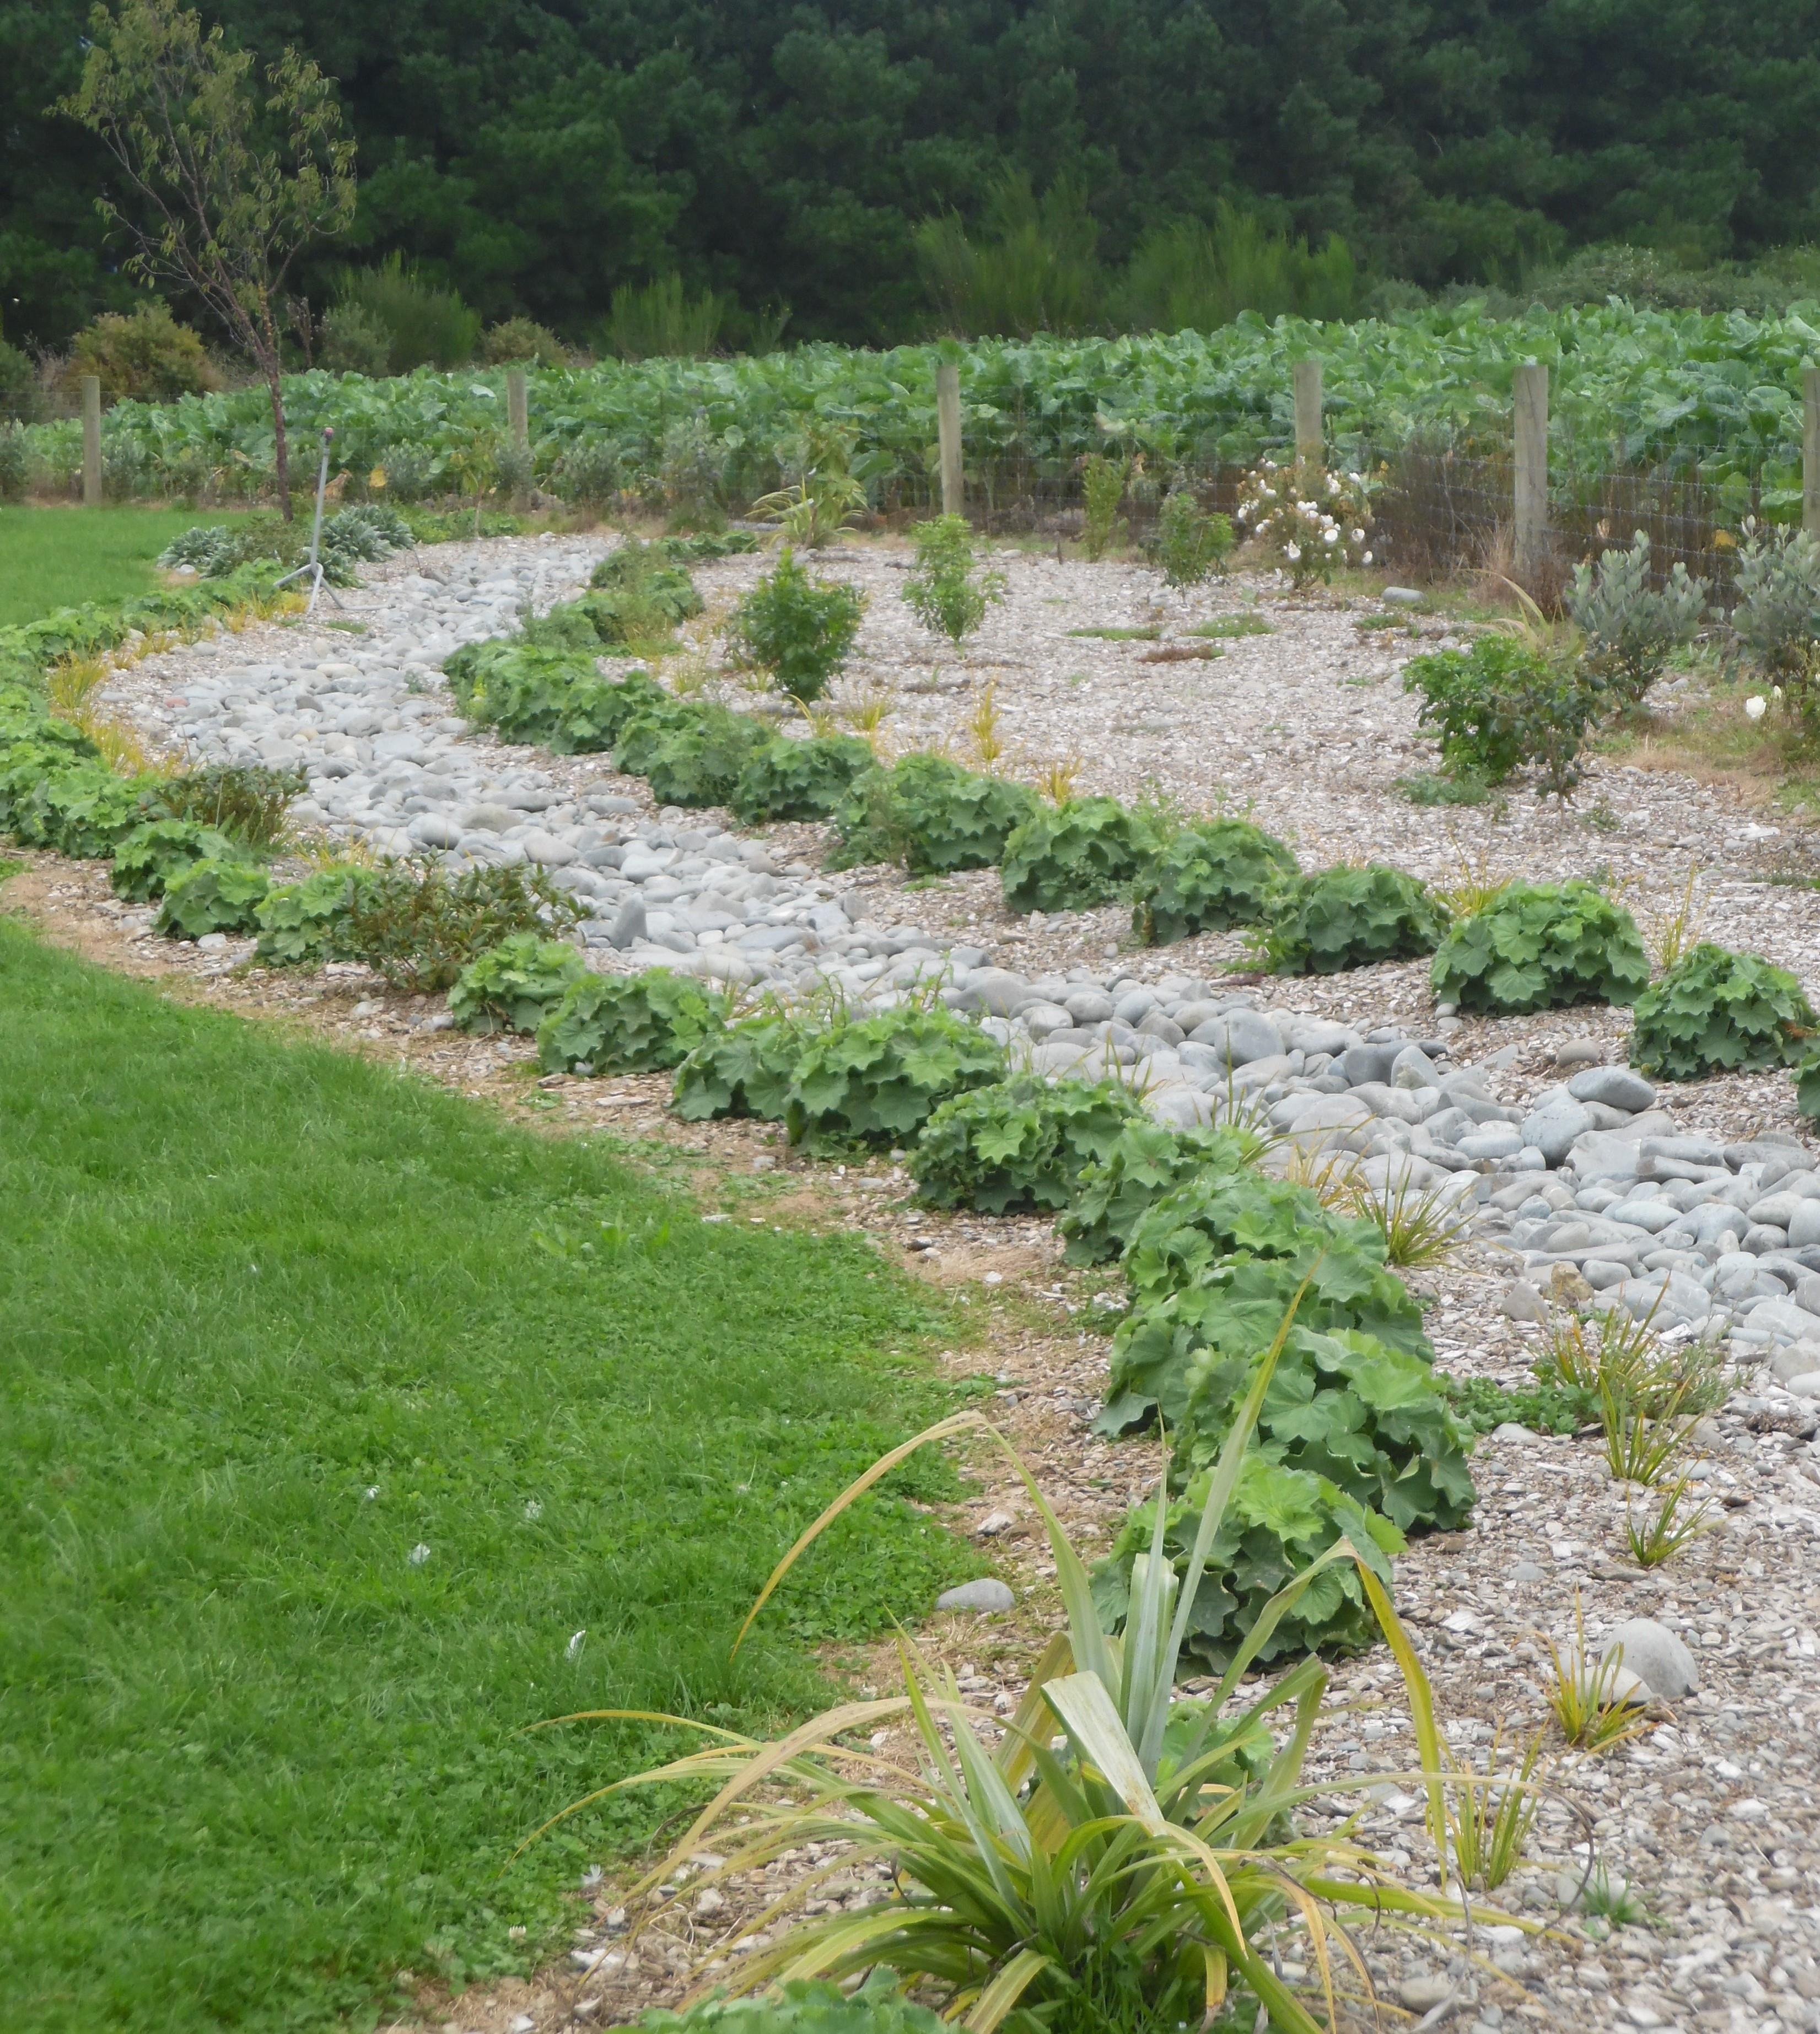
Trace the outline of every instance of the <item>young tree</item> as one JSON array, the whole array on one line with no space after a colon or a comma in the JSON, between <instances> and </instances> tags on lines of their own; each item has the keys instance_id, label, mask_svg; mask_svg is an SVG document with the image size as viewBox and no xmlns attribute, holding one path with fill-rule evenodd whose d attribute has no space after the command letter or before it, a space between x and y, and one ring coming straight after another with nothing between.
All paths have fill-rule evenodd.
<instances>
[{"instance_id":1,"label":"young tree","mask_svg":"<svg viewBox=\"0 0 1820 2034\"><path fill-rule=\"evenodd\" d=\"M330 81L313 62L288 48L257 77L252 54L227 47L219 25L205 34L198 16L163 0L124 0L117 17L97 6L91 19L92 40L78 88L56 107L96 133L114 159L134 204L132 215L111 195L96 201L104 219L136 243L128 267L147 282L173 284L205 301L253 362L268 387L275 432L276 479L283 515L291 516L287 437L281 399L281 332L286 279L296 256L311 242L346 231L355 209L355 149Z\"/></svg>"}]
</instances>

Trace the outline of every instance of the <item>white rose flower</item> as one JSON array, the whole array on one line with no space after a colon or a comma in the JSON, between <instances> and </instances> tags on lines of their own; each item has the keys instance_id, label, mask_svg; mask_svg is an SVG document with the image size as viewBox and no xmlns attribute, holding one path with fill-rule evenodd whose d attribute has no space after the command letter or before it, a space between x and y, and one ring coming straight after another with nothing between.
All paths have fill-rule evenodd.
<instances>
[{"instance_id":1,"label":"white rose flower","mask_svg":"<svg viewBox=\"0 0 1820 2034\"><path fill-rule=\"evenodd\" d=\"M1302 555L1300 547L1292 542L1285 546L1285 556L1291 564L1300 561Z\"/></svg>"},{"instance_id":2,"label":"white rose flower","mask_svg":"<svg viewBox=\"0 0 1820 2034\"><path fill-rule=\"evenodd\" d=\"M1768 701L1761 695L1748 697L1744 704L1744 711L1748 719L1754 722L1760 720L1767 711Z\"/></svg>"},{"instance_id":3,"label":"white rose flower","mask_svg":"<svg viewBox=\"0 0 1820 2034\"><path fill-rule=\"evenodd\" d=\"M1324 532L1323 542L1325 545L1330 546L1337 543L1338 540L1338 533L1335 529L1329 528Z\"/></svg>"},{"instance_id":4,"label":"white rose flower","mask_svg":"<svg viewBox=\"0 0 1820 2034\"><path fill-rule=\"evenodd\" d=\"M1369 565L1373 562L1373 555L1371 550L1368 550L1362 555L1361 561L1362 565Z\"/></svg>"},{"instance_id":5,"label":"white rose flower","mask_svg":"<svg viewBox=\"0 0 1820 2034\"><path fill-rule=\"evenodd\" d=\"M1351 541L1356 543L1363 542L1364 537L1364 530L1361 527L1355 527L1351 533Z\"/></svg>"}]
</instances>

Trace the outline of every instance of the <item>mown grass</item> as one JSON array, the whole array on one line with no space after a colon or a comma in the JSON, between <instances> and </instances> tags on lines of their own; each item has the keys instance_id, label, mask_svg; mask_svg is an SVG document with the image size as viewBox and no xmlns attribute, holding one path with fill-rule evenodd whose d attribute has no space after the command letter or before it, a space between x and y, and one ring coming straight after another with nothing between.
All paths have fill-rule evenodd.
<instances>
[{"instance_id":1,"label":"mown grass","mask_svg":"<svg viewBox=\"0 0 1820 2034\"><path fill-rule=\"evenodd\" d=\"M161 581L155 559L175 536L200 522L227 523L245 520L242 513L110 505L93 508L8 506L0 509L0 627L27 622L64 606L133 598L152 590Z\"/></svg>"},{"instance_id":2,"label":"mown grass","mask_svg":"<svg viewBox=\"0 0 1820 2034\"><path fill-rule=\"evenodd\" d=\"M0 1995L9 2033L368 2026L420 1976L467 1977L534 1964L563 1920L562 1893L591 1858L641 1841L661 1803L606 1805L508 1864L518 1840L590 1786L682 1746L647 1725L523 1732L540 1720L589 1706L647 1707L754 1724L824 1698L806 1642L870 1632L979 1564L908 1500L948 1488L940 1465L916 1467L809 1563L736 1661L728 1643L771 1563L827 1498L945 1401L918 1347L938 1317L861 1244L701 1220L584 1141L542 1141L446 1093L99 973L0 919Z\"/></svg>"}]
</instances>

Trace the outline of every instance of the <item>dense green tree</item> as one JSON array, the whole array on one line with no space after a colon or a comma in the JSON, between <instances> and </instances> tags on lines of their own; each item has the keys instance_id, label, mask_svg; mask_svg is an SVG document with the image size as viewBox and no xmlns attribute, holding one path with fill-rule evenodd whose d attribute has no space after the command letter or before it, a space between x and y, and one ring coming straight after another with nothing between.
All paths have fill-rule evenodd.
<instances>
[{"instance_id":1,"label":"dense green tree","mask_svg":"<svg viewBox=\"0 0 1820 2034\"><path fill-rule=\"evenodd\" d=\"M1221 198L1317 246L1336 233L1379 275L1511 283L1577 244L1623 238L1703 261L1820 237L1820 0L397 0L381 8L344 0L216 0L203 11L267 58L293 43L337 80L359 144L363 181L355 242L374 257L395 249L454 283L490 319L523 312L582 339L604 314L614 287L674 271L746 306L789 303L794 335L899 336L926 314L915 229L948 213L976 229L1010 176L1085 193L1105 262L1119 265L1161 222L1213 220ZM89 210L104 164L81 134L43 111L80 70L86 0L0 0L0 306L9 331L56 340L118 291Z\"/></svg>"}]
</instances>

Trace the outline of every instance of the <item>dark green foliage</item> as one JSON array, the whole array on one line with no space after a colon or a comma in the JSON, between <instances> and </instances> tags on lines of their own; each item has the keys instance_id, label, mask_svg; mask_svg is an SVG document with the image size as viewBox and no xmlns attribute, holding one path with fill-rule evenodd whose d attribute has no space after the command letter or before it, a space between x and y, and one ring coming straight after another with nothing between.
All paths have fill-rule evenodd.
<instances>
[{"instance_id":1,"label":"dark green foliage","mask_svg":"<svg viewBox=\"0 0 1820 2034\"><path fill-rule=\"evenodd\" d=\"M462 1029L484 1033L501 1030L535 1034L548 1013L585 971L582 955L572 944L543 939L534 932L514 933L463 968L449 994L449 1011Z\"/></svg>"},{"instance_id":2,"label":"dark green foliage","mask_svg":"<svg viewBox=\"0 0 1820 2034\"><path fill-rule=\"evenodd\" d=\"M1246 1251L1255 1256L1291 1259L1322 1248L1346 1252L1381 1266L1384 1251L1382 1234L1374 1224L1338 1215L1324 1207L1312 1189L1248 1167L1225 1175L1203 1169L1155 1202L1134 1225L1123 1257L1124 1273L1137 1300L1157 1298L1202 1279L1236 1251Z\"/></svg>"},{"instance_id":3,"label":"dark green foliage","mask_svg":"<svg viewBox=\"0 0 1820 2034\"><path fill-rule=\"evenodd\" d=\"M224 835L190 820L163 819L137 824L114 848L109 881L116 896L136 903L155 902L162 896L170 879L195 861L205 859L230 861L238 858L236 845Z\"/></svg>"},{"instance_id":4,"label":"dark green foliage","mask_svg":"<svg viewBox=\"0 0 1820 2034\"><path fill-rule=\"evenodd\" d=\"M795 1069L785 1116L791 1141L821 1148L857 1143L906 1143L916 1136L934 1109L953 1094L1000 1080L1006 1069L1004 1048L978 1026L941 1008L904 1007L861 1018L839 1019L809 1038Z\"/></svg>"},{"instance_id":5,"label":"dark green foliage","mask_svg":"<svg viewBox=\"0 0 1820 2034\"><path fill-rule=\"evenodd\" d=\"M779 734L753 747L746 757L729 801L736 817L752 825L778 820L824 819L833 813L856 782L877 767L867 744L851 737L818 736L801 739Z\"/></svg>"},{"instance_id":6,"label":"dark green foliage","mask_svg":"<svg viewBox=\"0 0 1820 2034\"><path fill-rule=\"evenodd\" d=\"M782 689L804 702L818 699L844 665L857 635L865 604L865 597L850 585L813 581L786 546L774 570L762 577L738 604L728 633L729 645L741 664L772 674Z\"/></svg>"},{"instance_id":7,"label":"dark green foliage","mask_svg":"<svg viewBox=\"0 0 1820 2034\"><path fill-rule=\"evenodd\" d=\"M944 757L914 753L891 767L859 779L835 815L840 844L829 865L839 869L869 862L902 861L914 874L941 873L994 865L1001 860L1011 833L1038 812L1036 794L1008 780L974 775Z\"/></svg>"},{"instance_id":8,"label":"dark green foliage","mask_svg":"<svg viewBox=\"0 0 1820 2034\"><path fill-rule=\"evenodd\" d=\"M1436 1382L1446 1393L1457 1417L1477 1435L1489 1433L1506 1423L1520 1424L1534 1432L1568 1436L1600 1423L1601 1409L1597 1392L1540 1379L1535 1385L1509 1390L1486 1378L1448 1375L1436 1372Z\"/></svg>"},{"instance_id":9,"label":"dark green foliage","mask_svg":"<svg viewBox=\"0 0 1820 2034\"><path fill-rule=\"evenodd\" d=\"M1419 723L1435 734L1449 772L1477 783L1498 786L1521 768L1533 769L1542 789L1563 797L1578 782L1580 752L1588 730L1604 704L1601 686L1575 666L1552 661L1506 633L1489 632L1478 637L1468 649L1439 651L1411 659L1404 671L1405 690L1423 694Z\"/></svg>"},{"instance_id":10,"label":"dark green foliage","mask_svg":"<svg viewBox=\"0 0 1820 2034\"><path fill-rule=\"evenodd\" d=\"M299 883L272 888L258 907L256 958L270 966L294 966L355 959L353 916L355 894L373 880L377 873L356 865L320 870Z\"/></svg>"},{"instance_id":11,"label":"dark green foliage","mask_svg":"<svg viewBox=\"0 0 1820 2034\"><path fill-rule=\"evenodd\" d=\"M989 605L1004 599L1006 580L1001 572L975 569L973 530L963 516L945 514L918 525L914 533L915 566L905 581L902 596L925 626L957 647L981 625Z\"/></svg>"},{"instance_id":12,"label":"dark green foliage","mask_svg":"<svg viewBox=\"0 0 1820 2034\"><path fill-rule=\"evenodd\" d=\"M1677 1081L1695 1080L1712 1073L1793 1065L1807 1053L1820 1022L1796 977L1756 956L1735 953L1715 944L1702 943L1635 999L1630 1062L1643 1071Z\"/></svg>"},{"instance_id":13,"label":"dark green foliage","mask_svg":"<svg viewBox=\"0 0 1820 2034\"><path fill-rule=\"evenodd\" d=\"M910 2002L892 1983L890 1973L881 1971L850 1997L833 1983L797 1980L782 1985L780 1996L734 1998L703 2002L681 2013L653 2010L638 2025L652 2034L946 2034L948 2024L925 2006Z\"/></svg>"},{"instance_id":14,"label":"dark green foliage","mask_svg":"<svg viewBox=\"0 0 1820 2034\"><path fill-rule=\"evenodd\" d=\"M261 765L219 765L167 779L155 786L148 801L148 808L163 816L191 820L226 835L249 849L261 850L273 846L282 836L289 804L308 789L308 779L303 771L274 768Z\"/></svg>"},{"instance_id":15,"label":"dark green foliage","mask_svg":"<svg viewBox=\"0 0 1820 2034\"><path fill-rule=\"evenodd\" d=\"M1143 1110L1128 1088L1119 1082L1049 1081L1026 1072L992 1086L972 1089L941 1104L925 1124L909 1165L920 1195L935 1206L1003 1214L1014 1209L1062 1209L1070 1205L1082 1170L1089 1164L1105 1161L1128 1126L1143 1119Z\"/></svg>"},{"instance_id":16,"label":"dark green foliage","mask_svg":"<svg viewBox=\"0 0 1820 2034\"><path fill-rule=\"evenodd\" d=\"M1255 1447L1270 1459L1327 1479L1405 1532L1429 1528L1453 1530L1466 1522L1477 1498L1466 1458L1472 1434L1455 1417L1425 1361L1351 1330L1323 1334L1293 1327L1268 1387L1255 1432ZM1215 1461L1256 1372L1257 1352L1221 1347L1200 1351L1188 1368L1186 1419L1176 1433L1171 1483L1180 1486Z\"/></svg>"},{"instance_id":17,"label":"dark green foliage","mask_svg":"<svg viewBox=\"0 0 1820 2034\"><path fill-rule=\"evenodd\" d=\"M43 840L27 839L36 829L42 788L49 781L77 773L77 782L83 782L83 774L99 767L79 759L68 749L34 740L21 740L0 749L0 827L29 845L44 845Z\"/></svg>"},{"instance_id":18,"label":"dark green foliage","mask_svg":"<svg viewBox=\"0 0 1820 2034\"><path fill-rule=\"evenodd\" d=\"M1115 1334L1107 1403L1096 1419L1096 1431L1112 1435L1147 1421L1158 1410L1169 1428L1179 1427L1186 1413L1188 1371L1196 1352L1206 1346L1253 1352L1267 1347L1305 1278L1311 1281L1297 1315L1297 1325L1324 1333L1354 1328L1406 1353L1427 1358L1432 1354L1423 1332L1420 1310L1401 1281L1383 1267L1383 1238L1366 1223L1349 1223L1305 1230L1293 1250L1265 1256L1244 1249L1227 1255L1208 1237L1196 1248L1206 1265L1193 1282L1137 1304Z\"/></svg>"},{"instance_id":19,"label":"dark green foliage","mask_svg":"<svg viewBox=\"0 0 1820 2034\"><path fill-rule=\"evenodd\" d=\"M1134 892L1133 929L1147 944L1169 944L1197 933L1255 924L1264 914L1268 900L1285 879L1296 875L1297 865L1291 850L1277 838L1243 820L1227 820L1185 827L1171 836L1138 873Z\"/></svg>"},{"instance_id":20,"label":"dark green foliage","mask_svg":"<svg viewBox=\"0 0 1820 2034\"><path fill-rule=\"evenodd\" d=\"M1216 572L1221 572L1236 542L1232 520L1222 513L1204 512L1190 488L1179 485L1169 491L1159 512L1155 532L1147 549L1151 561L1162 571L1166 584L1175 588L1200 584Z\"/></svg>"},{"instance_id":21,"label":"dark green foliage","mask_svg":"<svg viewBox=\"0 0 1820 2034\"><path fill-rule=\"evenodd\" d=\"M816 1026L802 1015L773 1005L735 1024L706 1032L678 1066L673 1098L677 1112L687 1120L699 1120L729 1116L779 1121L784 1120L796 1068Z\"/></svg>"},{"instance_id":22,"label":"dark green foliage","mask_svg":"<svg viewBox=\"0 0 1820 2034\"><path fill-rule=\"evenodd\" d=\"M269 879L263 869L246 861L203 859L171 875L167 880L154 929L168 936L194 940L207 933L249 932L256 929L257 909L269 890Z\"/></svg>"},{"instance_id":23,"label":"dark green foliage","mask_svg":"<svg viewBox=\"0 0 1820 2034\"><path fill-rule=\"evenodd\" d=\"M1073 1204L1058 1221L1057 1230L1065 1240L1068 1262L1077 1265L1100 1262L1121 1254L1140 1219L1154 1203L1191 1179L1226 1179L1244 1170L1251 1155L1244 1141L1231 1134L1208 1128L1173 1129L1141 1118L1129 1124L1105 1156L1081 1173Z\"/></svg>"},{"instance_id":24,"label":"dark green foliage","mask_svg":"<svg viewBox=\"0 0 1820 2034\"><path fill-rule=\"evenodd\" d=\"M1391 1524L1322 1478L1286 1468L1254 1450L1245 1456L1191 1612L1184 1654L1210 1670L1221 1670L1272 1596L1344 1536L1351 1541L1388 1589L1392 1583L1391 1558L1404 1551L1403 1537ZM1281 1622L1257 1656L1261 1664L1312 1651L1343 1654L1363 1650L1376 1640L1378 1629L1352 1563L1336 1561L1318 1576ZM1128 1607L1131 1562L1153 1544L1156 1507L1154 1501L1133 1507L1109 1557L1093 1571L1094 1595L1108 1629L1120 1630ZM1205 1506L1211 1472L1206 1471L1168 1505L1164 1545L1179 1574L1184 1574Z\"/></svg>"},{"instance_id":25,"label":"dark green foliage","mask_svg":"<svg viewBox=\"0 0 1820 2034\"><path fill-rule=\"evenodd\" d=\"M1001 861L1003 897L1008 908L1018 912L1084 910L1122 891L1155 848L1154 835L1143 818L1109 797L1071 799L1058 808L1041 805L1008 837Z\"/></svg>"},{"instance_id":26,"label":"dark green foliage","mask_svg":"<svg viewBox=\"0 0 1820 2034\"><path fill-rule=\"evenodd\" d=\"M671 701L633 717L624 724L615 756L616 768L645 777L659 804L695 807L730 804L752 752L767 741L764 730L752 716L737 713L711 701Z\"/></svg>"},{"instance_id":27,"label":"dark green foliage","mask_svg":"<svg viewBox=\"0 0 1820 2034\"><path fill-rule=\"evenodd\" d=\"M650 545L632 537L610 553L593 571L591 592L580 604L590 617L602 644L633 644L661 638L677 624L702 613L702 602L685 564L677 561L674 539Z\"/></svg>"},{"instance_id":28,"label":"dark green foliage","mask_svg":"<svg viewBox=\"0 0 1820 2034\"><path fill-rule=\"evenodd\" d=\"M452 987L463 967L515 933L558 933L577 921L582 909L572 895L557 886L546 871L526 865L478 867L454 875L435 861L387 863L377 870L363 871L348 891L347 937L350 958L361 959L407 993L432 993Z\"/></svg>"},{"instance_id":29,"label":"dark green foliage","mask_svg":"<svg viewBox=\"0 0 1820 2034\"><path fill-rule=\"evenodd\" d=\"M602 677L591 652L523 646L517 637L463 647L447 661L444 669L461 712L478 724L495 726L503 741L546 747L558 753L597 753L612 749L629 719L664 707L670 697L645 674L636 670L619 681Z\"/></svg>"},{"instance_id":30,"label":"dark green foliage","mask_svg":"<svg viewBox=\"0 0 1820 2034\"><path fill-rule=\"evenodd\" d=\"M1589 883L1571 881L1560 884L1510 884L1483 908L1454 924L1435 955L1430 978L1438 1000L1455 1002L1463 1009L1511 1015L1587 1002L1632 1003L1649 983L1649 962L1631 915Z\"/></svg>"},{"instance_id":31,"label":"dark green foliage","mask_svg":"<svg viewBox=\"0 0 1820 2034\"><path fill-rule=\"evenodd\" d=\"M6 774L13 781L0 794L8 809L8 825L22 845L50 847L74 858L103 858L144 820L147 812L146 780L122 778L99 766L80 763L54 767L43 775L32 763L25 761Z\"/></svg>"},{"instance_id":32,"label":"dark green foliage","mask_svg":"<svg viewBox=\"0 0 1820 2034\"><path fill-rule=\"evenodd\" d=\"M1418 880L1382 864L1339 867L1286 883L1277 894L1258 933L1263 963L1270 972L1285 974L1328 974L1387 961L1420 957L1434 952L1446 929L1446 910Z\"/></svg>"},{"instance_id":33,"label":"dark green foliage","mask_svg":"<svg viewBox=\"0 0 1820 2034\"><path fill-rule=\"evenodd\" d=\"M675 1067L725 1019L726 999L692 978L659 967L634 976L606 976L584 971L577 976L537 1028L539 1062L549 1071L602 1075L660 1071Z\"/></svg>"}]
</instances>

